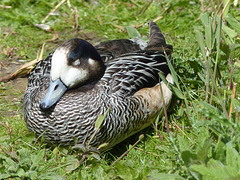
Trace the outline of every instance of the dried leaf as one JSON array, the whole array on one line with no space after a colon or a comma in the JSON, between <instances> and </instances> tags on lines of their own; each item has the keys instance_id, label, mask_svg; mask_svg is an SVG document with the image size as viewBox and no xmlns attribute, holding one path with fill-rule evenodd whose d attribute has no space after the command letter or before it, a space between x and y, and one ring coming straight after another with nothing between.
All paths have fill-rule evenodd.
<instances>
[{"instance_id":1,"label":"dried leaf","mask_svg":"<svg viewBox=\"0 0 240 180\"><path fill-rule=\"evenodd\" d=\"M35 24L35 26L46 31L50 30L50 26L45 24Z\"/></svg>"}]
</instances>

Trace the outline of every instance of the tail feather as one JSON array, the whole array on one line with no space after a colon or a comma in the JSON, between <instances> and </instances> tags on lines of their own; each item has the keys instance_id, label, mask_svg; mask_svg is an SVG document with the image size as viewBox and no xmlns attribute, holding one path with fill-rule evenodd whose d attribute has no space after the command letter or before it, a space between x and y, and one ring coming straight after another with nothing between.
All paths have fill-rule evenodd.
<instances>
[{"instance_id":1,"label":"tail feather","mask_svg":"<svg viewBox=\"0 0 240 180\"><path fill-rule=\"evenodd\" d=\"M157 50L164 51L162 50L166 51L167 54L171 54L171 53L173 49L174 48L170 45L166 44L165 38L164 37L160 29L157 25L157 24L152 21L149 21L150 36L148 45L147 46L145 49L150 50Z\"/></svg>"},{"instance_id":2,"label":"tail feather","mask_svg":"<svg viewBox=\"0 0 240 180\"><path fill-rule=\"evenodd\" d=\"M148 46L152 46L159 45L165 46L166 44L165 39L160 29L157 25L157 24L152 21L149 21L150 36Z\"/></svg>"}]
</instances>

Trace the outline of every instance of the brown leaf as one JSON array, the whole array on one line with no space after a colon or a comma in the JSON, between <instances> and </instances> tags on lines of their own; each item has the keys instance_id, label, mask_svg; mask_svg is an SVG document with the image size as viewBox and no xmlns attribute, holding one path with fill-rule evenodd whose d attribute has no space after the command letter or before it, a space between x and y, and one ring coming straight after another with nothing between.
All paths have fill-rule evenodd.
<instances>
[{"instance_id":1,"label":"brown leaf","mask_svg":"<svg viewBox=\"0 0 240 180\"><path fill-rule=\"evenodd\" d=\"M7 46L7 48L4 48L2 52L3 52L3 54L9 57L11 56L11 57L15 55L14 50L15 49L17 49L12 47Z\"/></svg>"}]
</instances>

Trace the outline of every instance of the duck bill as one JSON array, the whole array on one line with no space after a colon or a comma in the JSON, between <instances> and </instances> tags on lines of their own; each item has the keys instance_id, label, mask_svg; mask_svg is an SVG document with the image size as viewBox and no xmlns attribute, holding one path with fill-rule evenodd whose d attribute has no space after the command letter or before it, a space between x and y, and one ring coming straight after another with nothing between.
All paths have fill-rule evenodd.
<instances>
[{"instance_id":1,"label":"duck bill","mask_svg":"<svg viewBox=\"0 0 240 180\"><path fill-rule=\"evenodd\" d=\"M48 90L46 94L40 103L40 107L43 111L47 110L56 104L64 94L66 92L67 88L67 86L62 82L60 78L54 81L51 80L50 83Z\"/></svg>"}]
</instances>

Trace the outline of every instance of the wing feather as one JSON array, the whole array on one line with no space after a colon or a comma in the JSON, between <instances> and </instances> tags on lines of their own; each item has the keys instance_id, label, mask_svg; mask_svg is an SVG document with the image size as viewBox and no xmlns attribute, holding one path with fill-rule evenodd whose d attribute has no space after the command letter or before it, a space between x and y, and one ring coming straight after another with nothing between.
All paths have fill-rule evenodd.
<instances>
[{"instance_id":1,"label":"wing feather","mask_svg":"<svg viewBox=\"0 0 240 180\"><path fill-rule=\"evenodd\" d=\"M108 82L110 89L111 93L115 93L120 94L126 96L131 95L143 88L148 87L152 87L159 82L159 78L158 74L160 71L167 75L170 71L168 67L165 55L158 51L140 51L138 52L130 53L122 55L107 63L107 68L105 74L101 80L102 81Z\"/></svg>"}]
</instances>

